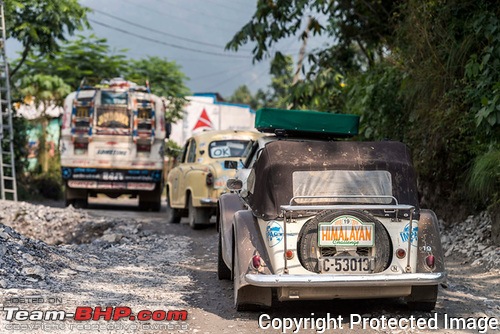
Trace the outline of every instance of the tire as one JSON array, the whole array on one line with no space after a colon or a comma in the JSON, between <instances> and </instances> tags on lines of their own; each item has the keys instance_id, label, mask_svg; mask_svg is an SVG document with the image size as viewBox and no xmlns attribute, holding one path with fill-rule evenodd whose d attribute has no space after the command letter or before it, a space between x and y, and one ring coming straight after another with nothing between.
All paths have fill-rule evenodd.
<instances>
[{"instance_id":1,"label":"tire","mask_svg":"<svg viewBox=\"0 0 500 334\"><path fill-rule=\"evenodd\" d=\"M181 217L180 210L172 208L170 204L170 201L168 192L167 193L166 215L166 220L167 224L179 224L181 220Z\"/></svg>"},{"instance_id":2,"label":"tire","mask_svg":"<svg viewBox=\"0 0 500 334\"><path fill-rule=\"evenodd\" d=\"M79 199L74 199L73 202L75 204L73 204L75 208L81 208L83 209L88 208L88 198L77 198Z\"/></svg>"},{"instance_id":3,"label":"tire","mask_svg":"<svg viewBox=\"0 0 500 334\"><path fill-rule=\"evenodd\" d=\"M366 223L375 223L375 237L374 246L370 248L366 247L358 247L356 251L357 256L375 256L375 266L373 273L381 272L388 268L392 259L392 243L389 235L383 224L370 214L366 212L349 210L328 210L319 213L318 215L308 220L303 226L299 234L297 246L299 260L303 267L311 272L320 273L319 264L319 258L322 252L329 252L328 256L334 256L336 252L336 248L332 247L320 249L318 246L318 223L321 222L331 221L338 217L345 215L353 216Z\"/></svg>"},{"instance_id":4,"label":"tire","mask_svg":"<svg viewBox=\"0 0 500 334\"><path fill-rule=\"evenodd\" d=\"M139 195L139 209L145 211L149 211L149 210L153 211L158 212L161 210L161 194L162 188L158 185L157 185L155 190L154 190L150 192L141 192Z\"/></svg>"},{"instance_id":5,"label":"tire","mask_svg":"<svg viewBox=\"0 0 500 334\"><path fill-rule=\"evenodd\" d=\"M218 272L217 270L219 280L231 280L232 278L232 273L231 271L225 263L222 256L222 238L221 233L223 232L219 232L218 253Z\"/></svg>"},{"instance_id":6,"label":"tire","mask_svg":"<svg viewBox=\"0 0 500 334\"><path fill-rule=\"evenodd\" d=\"M188 216L189 224L192 229L201 229L205 227L209 224L210 218L210 209L204 208L198 208L194 207L191 198L189 198L188 201Z\"/></svg>"},{"instance_id":7,"label":"tire","mask_svg":"<svg viewBox=\"0 0 500 334\"><path fill-rule=\"evenodd\" d=\"M437 301L438 289L438 285L433 285L429 286L413 286L411 295L406 298L408 308L412 310L429 312L435 309L435 306Z\"/></svg>"}]
</instances>

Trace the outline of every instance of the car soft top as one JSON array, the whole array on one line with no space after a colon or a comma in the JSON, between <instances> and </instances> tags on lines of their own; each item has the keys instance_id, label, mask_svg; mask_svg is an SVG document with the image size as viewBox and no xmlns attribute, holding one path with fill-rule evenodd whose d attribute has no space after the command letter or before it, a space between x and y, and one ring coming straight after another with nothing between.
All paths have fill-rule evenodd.
<instances>
[{"instance_id":1,"label":"car soft top","mask_svg":"<svg viewBox=\"0 0 500 334\"><path fill-rule=\"evenodd\" d=\"M293 184L294 172L303 171L327 171L389 171L392 184L392 194L400 204L414 205L418 214L418 198L415 175L412 165L410 152L406 145L399 142L388 141L378 142L353 142L341 141L337 142L325 141L296 141L278 140L267 144L260 154L250 173L248 181L248 202L254 214L258 217L266 219L276 219L280 214L280 205L287 205L294 195ZM326 177L325 184L330 181Z\"/></svg>"}]
</instances>

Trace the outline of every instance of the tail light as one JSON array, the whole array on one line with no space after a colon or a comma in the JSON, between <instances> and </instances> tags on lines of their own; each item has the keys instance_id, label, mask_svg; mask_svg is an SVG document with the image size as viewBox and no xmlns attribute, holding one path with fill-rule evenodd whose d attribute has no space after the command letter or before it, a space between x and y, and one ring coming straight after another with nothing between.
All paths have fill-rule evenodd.
<instances>
[{"instance_id":1,"label":"tail light","mask_svg":"<svg viewBox=\"0 0 500 334\"><path fill-rule=\"evenodd\" d=\"M396 250L396 255L398 259L403 259L406 255L406 251L404 249L400 248Z\"/></svg>"},{"instance_id":2,"label":"tail light","mask_svg":"<svg viewBox=\"0 0 500 334\"><path fill-rule=\"evenodd\" d=\"M149 144L137 144L137 152L150 152L151 150L151 145Z\"/></svg>"},{"instance_id":3,"label":"tail light","mask_svg":"<svg viewBox=\"0 0 500 334\"><path fill-rule=\"evenodd\" d=\"M285 253L286 259L289 260L293 259L294 255L294 252L291 250L287 250Z\"/></svg>"},{"instance_id":4,"label":"tail light","mask_svg":"<svg viewBox=\"0 0 500 334\"><path fill-rule=\"evenodd\" d=\"M435 265L435 257L432 255L428 255L425 259L426 264L429 268L434 269Z\"/></svg>"},{"instance_id":5,"label":"tail light","mask_svg":"<svg viewBox=\"0 0 500 334\"><path fill-rule=\"evenodd\" d=\"M77 141L73 143L74 147L75 154L85 154L88 149L89 142L88 141L80 142Z\"/></svg>"},{"instance_id":6,"label":"tail light","mask_svg":"<svg viewBox=\"0 0 500 334\"><path fill-rule=\"evenodd\" d=\"M206 185L208 186L212 186L214 183L214 177L212 173L210 171L208 174L207 172L206 179Z\"/></svg>"},{"instance_id":7,"label":"tail light","mask_svg":"<svg viewBox=\"0 0 500 334\"><path fill-rule=\"evenodd\" d=\"M259 269L261 266L261 257L258 255L254 255L252 258L252 265L255 269Z\"/></svg>"}]
</instances>

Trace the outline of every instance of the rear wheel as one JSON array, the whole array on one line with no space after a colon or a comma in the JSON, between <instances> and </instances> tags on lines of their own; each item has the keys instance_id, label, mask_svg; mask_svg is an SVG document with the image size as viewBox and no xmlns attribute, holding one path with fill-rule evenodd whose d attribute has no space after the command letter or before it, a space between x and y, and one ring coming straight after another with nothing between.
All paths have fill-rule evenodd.
<instances>
[{"instance_id":1,"label":"rear wheel","mask_svg":"<svg viewBox=\"0 0 500 334\"><path fill-rule=\"evenodd\" d=\"M211 211L210 208L198 208L194 207L191 198L189 198L188 203L188 216L189 224L192 229L200 229L205 227L209 224Z\"/></svg>"},{"instance_id":2,"label":"rear wheel","mask_svg":"<svg viewBox=\"0 0 500 334\"><path fill-rule=\"evenodd\" d=\"M168 190L167 191L167 196L166 215L166 222L169 224L176 224L180 223L181 217L180 211L179 209L175 209L171 207L169 195Z\"/></svg>"},{"instance_id":3,"label":"rear wheel","mask_svg":"<svg viewBox=\"0 0 500 334\"><path fill-rule=\"evenodd\" d=\"M222 238L221 233L223 232L219 232L218 254L218 276L219 280L231 280L232 276L232 272L231 271L225 263L222 256Z\"/></svg>"},{"instance_id":4,"label":"rear wheel","mask_svg":"<svg viewBox=\"0 0 500 334\"><path fill-rule=\"evenodd\" d=\"M370 214L365 212L349 210L328 210L320 213L306 222L300 231L297 245L299 260L305 269L320 274L319 257L349 256L358 257L374 257L375 263L373 270L374 273L381 272L388 268L392 259L392 247L389 235L383 224ZM359 247L353 246L348 248L344 247L318 247L318 223L323 222L330 222L342 216L351 216L364 223L371 223L375 225L375 238L373 247Z\"/></svg>"}]
</instances>

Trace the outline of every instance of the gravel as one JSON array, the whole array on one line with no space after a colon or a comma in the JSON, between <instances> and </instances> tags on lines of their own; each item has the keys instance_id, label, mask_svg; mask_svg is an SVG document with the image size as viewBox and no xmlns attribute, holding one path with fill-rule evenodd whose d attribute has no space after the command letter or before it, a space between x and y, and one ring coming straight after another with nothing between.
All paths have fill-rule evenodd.
<instances>
[{"instance_id":1,"label":"gravel","mask_svg":"<svg viewBox=\"0 0 500 334\"><path fill-rule=\"evenodd\" d=\"M192 282L185 267L194 260L188 256L189 238L177 235L154 235L149 231L143 230L141 223L129 218L96 218L89 215L84 211L71 208L53 208L21 202L0 201L0 304L6 305L6 300L28 296L42 296L42 298L57 298L64 301L64 309L70 311L71 306L95 305L123 306L132 305L139 310L144 309L155 310L182 309L187 307L186 297L190 294ZM38 304L23 304L22 307L36 308ZM0 322L0 331L2 327L3 313Z\"/></svg>"}]
</instances>

